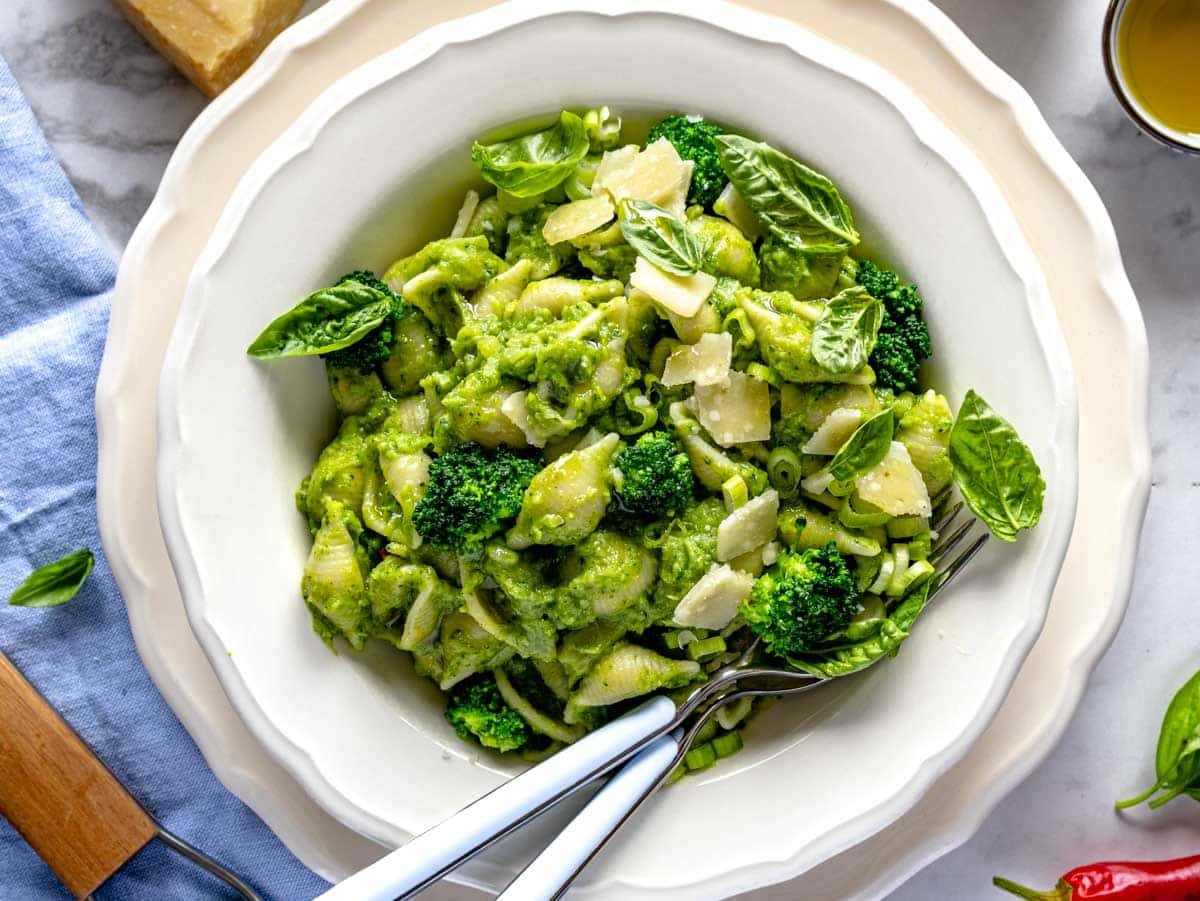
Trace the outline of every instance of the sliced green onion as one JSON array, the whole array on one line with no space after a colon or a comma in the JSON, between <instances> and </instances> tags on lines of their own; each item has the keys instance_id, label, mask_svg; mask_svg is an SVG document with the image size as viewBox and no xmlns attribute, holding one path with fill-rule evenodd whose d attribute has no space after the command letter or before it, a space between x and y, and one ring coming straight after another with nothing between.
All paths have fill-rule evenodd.
<instances>
[{"instance_id":1,"label":"sliced green onion","mask_svg":"<svg viewBox=\"0 0 1200 901\"><path fill-rule=\"evenodd\" d=\"M767 469L769 478L772 485L782 497L789 498L794 497L798 490L800 481L802 477L802 466L799 456L791 449L784 447L776 447L769 452L767 463Z\"/></svg>"},{"instance_id":2,"label":"sliced green onion","mask_svg":"<svg viewBox=\"0 0 1200 901\"><path fill-rule=\"evenodd\" d=\"M895 570L894 560L891 553L886 552L881 555L880 569L874 582L868 587L867 592L873 594L882 594L888 585Z\"/></svg>"},{"instance_id":3,"label":"sliced green onion","mask_svg":"<svg viewBox=\"0 0 1200 901\"><path fill-rule=\"evenodd\" d=\"M722 494L725 506L729 513L747 503L749 499L747 484L740 474L734 474L722 484Z\"/></svg>"},{"instance_id":4,"label":"sliced green onion","mask_svg":"<svg viewBox=\"0 0 1200 901\"><path fill-rule=\"evenodd\" d=\"M931 551L932 536L929 529L925 529L923 532L913 538L909 543L909 551L911 559L919 561L927 559Z\"/></svg>"},{"instance_id":5,"label":"sliced green onion","mask_svg":"<svg viewBox=\"0 0 1200 901\"><path fill-rule=\"evenodd\" d=\"M894 539L911 538L919 534L927 526L924 517L914 516L904 516L892 519L887 525L887 533L889 537Z\"/></svg>"},{"instance_id":6,"label":"sliced green onion","mask_svg":"<svg viewBox=\"0 0 1200 901\"><path fill-rule=\"evenodd\" d=\"M857 498L856 494L852 494L845 500L838 513L839 520L847 527L854 529L862 529L885 525L892 517L873 505Z\"/></svg>"},{"instance_id":7,"label":"sliced green onion","mask_svg":"<svg viewBox=\"0 0 1200 901\"><path fill-rule=\"evenodd\" d=\"M726 733L715 738L711 744L717 758L725 758L730 756L743 748L743 743L739 732L734 731Z\"/></svg>"},{"instance_id":8,"label":"sliced green onion","mask_svg":"<svg viewBox=\"0 0 1200 901\"><path fill-rule=\"evenodd\" d=\"M717 754L711 743L706 743L688 751L684 758L684 763L690 773L708 768L716 762Z\"/></svg>"},{"instance_id":9,"label":"sliced green onion","mask_svg":"<svg viewBox=\"0 0 1200 901\"><path fill-rule=\"evenodd\" d=\"M828 486L827 491L836 497L846 497L853 493L855 489L855 484L852 480L843 482L834 480Z\"/></svg>"},{"instance_id":10,"label":"sliced green onion","mask_svg":"<svg viewBox=\"0 0 1200 901\"><path fill-rule=\"evenodd\" d=\"M727 646L724 638L717 636L691 642L687 647L688 656L694 660L700 660L724 652Z\"/></svg>"}]
</instances>

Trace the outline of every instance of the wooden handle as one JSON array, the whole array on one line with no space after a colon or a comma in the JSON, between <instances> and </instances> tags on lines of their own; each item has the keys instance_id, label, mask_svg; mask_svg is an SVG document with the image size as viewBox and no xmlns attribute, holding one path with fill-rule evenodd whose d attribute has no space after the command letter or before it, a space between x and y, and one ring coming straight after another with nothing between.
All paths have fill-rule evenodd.
<instances>
[{"instance_id":1,"label":"wooden handle","mask_svg":"<svg viewBox=\"0 0 1200 901\"><path fill-rule=\"evenodd\" d=\"M84 898L96 889L159 832L156 823L65 722L4 655L0 653L0 811L77 897Z\"/></svg>"}]
</instances>

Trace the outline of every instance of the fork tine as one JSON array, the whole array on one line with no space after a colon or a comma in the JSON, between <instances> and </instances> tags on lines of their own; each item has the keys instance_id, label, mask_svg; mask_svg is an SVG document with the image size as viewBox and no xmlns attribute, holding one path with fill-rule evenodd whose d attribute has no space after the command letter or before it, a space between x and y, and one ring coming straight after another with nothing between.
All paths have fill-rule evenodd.
<instances>
[{"instance_id":1,"label":"fork tine","mask_svg":"<svg viewBox=\"0 0 1200 901\"><path fill-rule=\"evenodd\" d=\"M961 542L976 525L976 521L971 519L958 526L952 533L937 542L929 554L929 562L935 564L951 550Z\"/></svg>"},{"instance_id":2,"label":"fork tine","mask_svg":"<svg viewBox=\"0 0 1200 901\"><path fill-rule=\"evenodd\" d=\"M961 500L947 508L940 511L932 520L931 529L935 532L941 532L950 526L964 508L964 504Z\"/></svg>"},{"instance_id":3,"label":"fork tine","mask_svg":"<svg viewBox=\"0 0 1200 901\"><path fill-rule=\"evenodd\" d=\"M979 536L944 569L936 576L937 581L930 593L930 597L945 588L951 581L967 564L987 542L989 537L986 533Z\"/></svg>"},{"instance_id":4,"label":"fork tine","mask_svg":"<svg viewBox=\"0 0 1200 901\"><path fill-rule=\"evenodd\" d=\"M946 507L952 499L953 486L948 485L936 494L931 501L931 521L937 521L941 516Z\"/></svg>"}]
</instances>

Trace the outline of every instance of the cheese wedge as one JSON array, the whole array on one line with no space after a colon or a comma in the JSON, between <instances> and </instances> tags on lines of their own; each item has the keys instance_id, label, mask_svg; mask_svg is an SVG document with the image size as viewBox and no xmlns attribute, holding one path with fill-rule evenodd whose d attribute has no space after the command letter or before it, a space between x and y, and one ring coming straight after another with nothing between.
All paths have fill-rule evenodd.
<instances>
[{"instance_id":1,"label":"cheese wedge","mask_svg":"<svg viewBox=\"0 0 1200 901\"><path fill-rule=\"evenodd\" d=\"M116 0L116 4L145 38L205 94L212 98L230 85L257 57L267 44L293 20L303 5L304 0Z\"/></svg>"}]
</instances>

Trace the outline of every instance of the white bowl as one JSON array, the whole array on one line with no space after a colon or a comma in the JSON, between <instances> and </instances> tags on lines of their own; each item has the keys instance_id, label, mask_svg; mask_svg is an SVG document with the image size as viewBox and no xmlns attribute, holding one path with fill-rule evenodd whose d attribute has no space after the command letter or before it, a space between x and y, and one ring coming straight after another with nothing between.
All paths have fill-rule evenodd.
<instances>
[{"instance_id":1,"label":"white bowl","mask_svg":"<svg viewBox=\"0 0 1200 901\"><path fill-rule=\"evenodd\" d=\"M475 178L467 151L471 138L494 125L560 108L605 102L629 112L696 111L762 136L825 171L846 194L868 243L923 286L937 354L929 375L955 401L973 386L1014 421L1041 461L1049 486L1044 523L1015 547L992 545L921 623L897 660L800 702L780 704L750 727L746 750L714 771L669 789L584 877L580 890L619 889L620 897L724 895L795 875L873 834L908 809L930 783L963 754L991 719L1041 624L1074 517L1077 416L1068 358L1036 265L1002 198L983 170L915 98L881 70L787 23L716 2L692 4L688 13L608 3L542 3L500 7L429 31L340 81L261 157L240 184L197 264L166 360L160 397L159 499L165 535L193 626L229 696L258 738L334 817L380 842L399 844L494 786L511 768L462 744L443 721L438 693L387 647L334 657L311 632L296 586L309 538L290 495L332 429L334 417L317 361L255 364L243 350L265 322L315 287L354 267L380 267L448 229L462 191ZM473 878L496 887L513 874L524 848L514 839L471 869Z\"/></svg>"}]
</instances>

